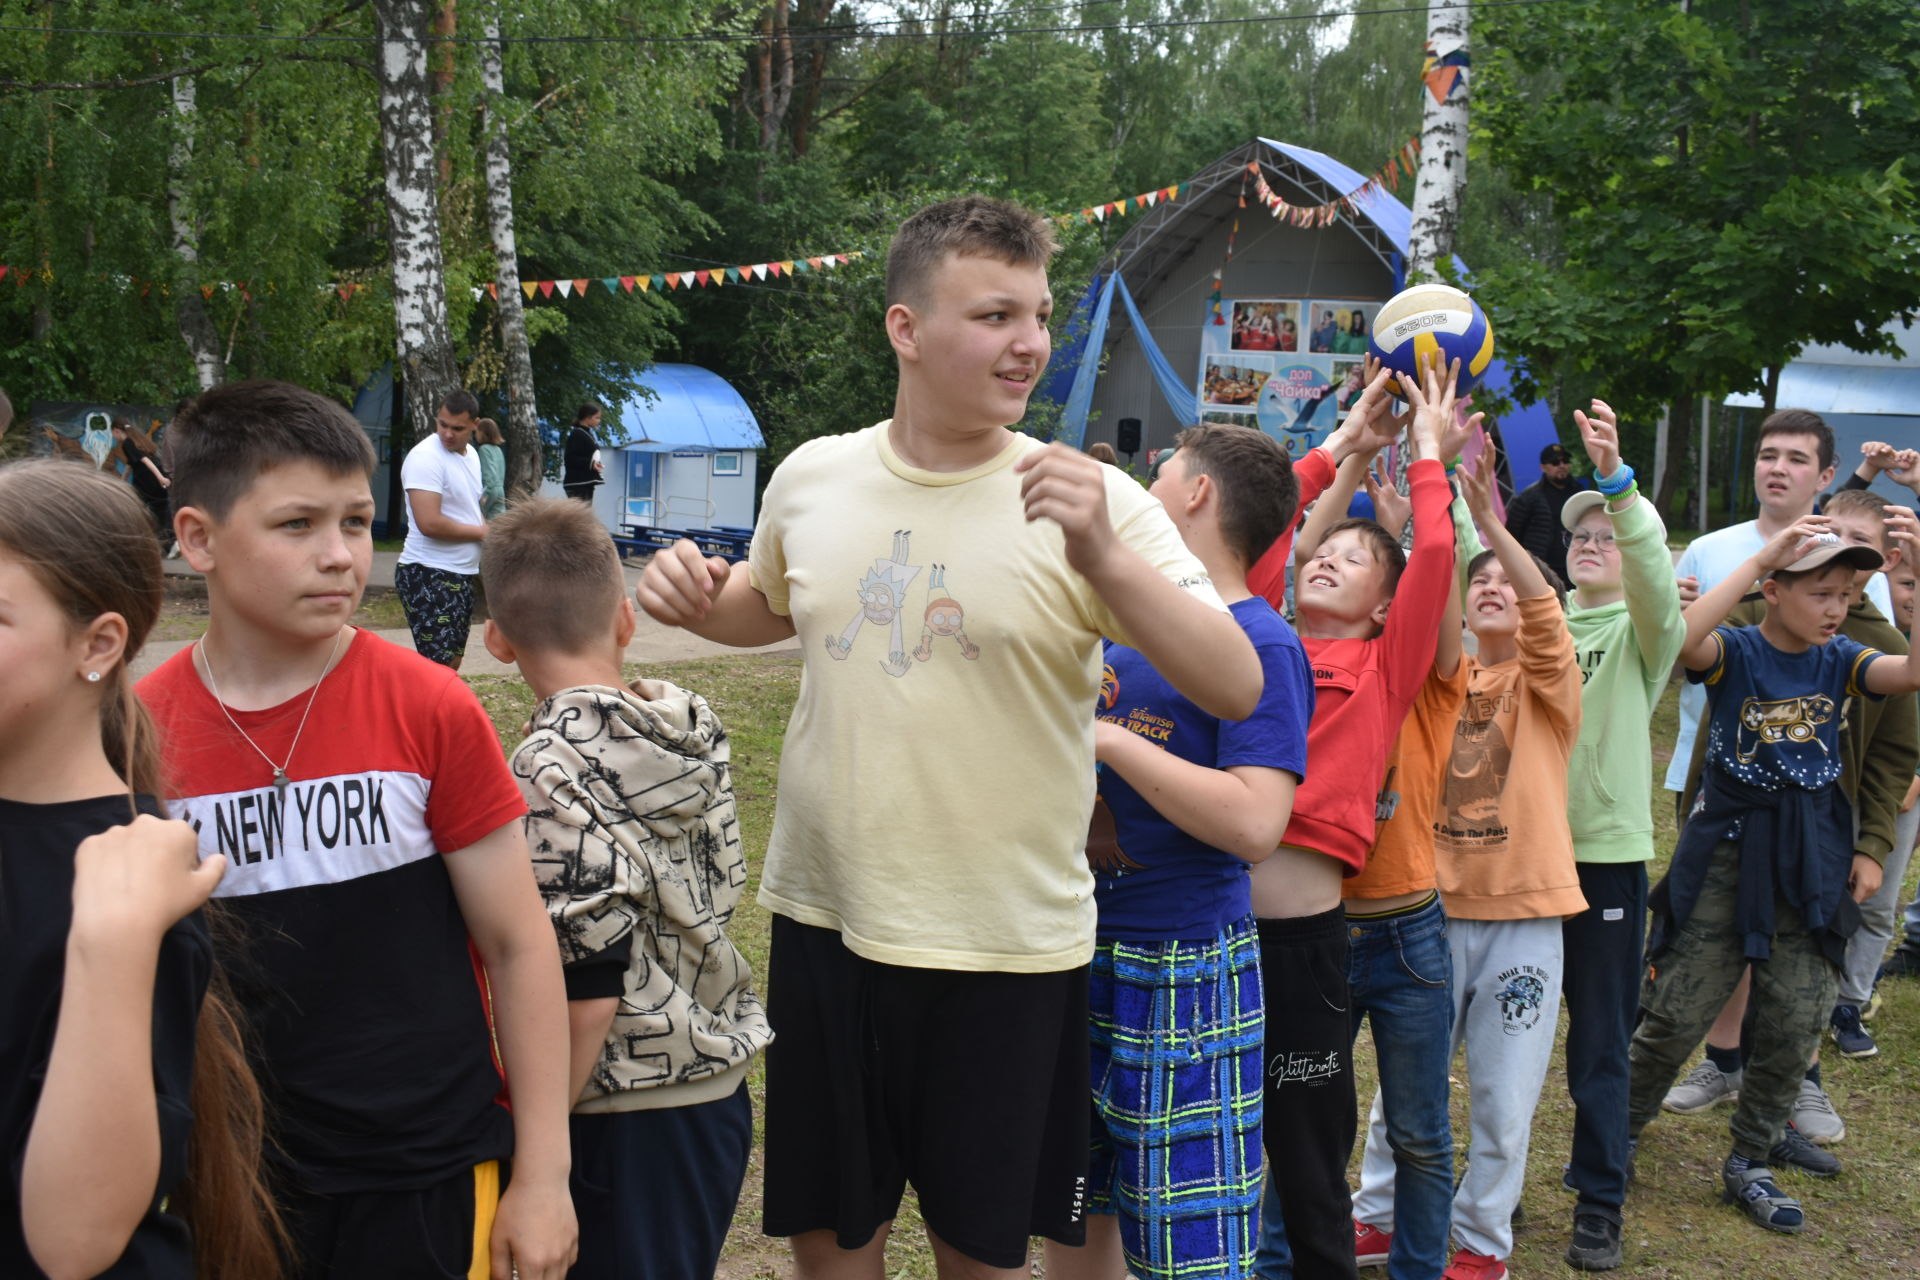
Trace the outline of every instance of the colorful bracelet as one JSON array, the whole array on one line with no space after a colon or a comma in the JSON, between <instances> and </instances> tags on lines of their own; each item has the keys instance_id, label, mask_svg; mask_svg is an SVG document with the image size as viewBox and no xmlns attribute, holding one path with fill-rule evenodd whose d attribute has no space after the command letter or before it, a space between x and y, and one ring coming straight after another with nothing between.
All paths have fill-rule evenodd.
<instances>
[{"instance_id":1,"label":"colorful bracelet","mask_svg":"<svg viewBox=\"0 0 1920 1280\"><path fill-rule=\"evenodd\" d=\"M1624 494L1634 483L1635 473L1631 466L1622 462L1618 470L1609 477L1596 477L1596 487L1600 493L1608 497L1615 497Z\"/></svg>"}]
</instances>

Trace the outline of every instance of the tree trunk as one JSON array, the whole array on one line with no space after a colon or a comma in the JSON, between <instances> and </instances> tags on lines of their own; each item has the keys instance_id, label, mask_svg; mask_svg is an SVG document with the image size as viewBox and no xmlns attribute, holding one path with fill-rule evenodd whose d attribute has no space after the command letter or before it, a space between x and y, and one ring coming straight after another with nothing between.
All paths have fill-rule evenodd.
<instances>
[{"instance_id":1,"label":"tree trunk","mask_svg":"<svg viewBox=\"0 0 1920 1280\"><path fill-rule=\"evenodd\" d=\"M1662 513L1670 528L1684 526L1684 509L1697 471L1687 466L1689 452L1695 442L1695 397L1684 392L1675 398L1668 415L1667 455L1655 496L1655 505Z\"/></svg>"},{"instance_id":2,"label":"tree trunk","mask_svg":"<svg viewBox=\"0 0 1920 1280\"><path fill-rule=\"evenodd\" d=\"M198 386L203 392L221 384L226 375L226 361L202 295L198 255L198 228L189 184L197 118L197 84L191 76L171 80L170 95L173 131L168 153L166 196L175 260L172 285L178 329L194 363Z\"/></svg>"},{"instance_id":3,"label":"tree trunk","mask_svg":"<svg viewBox=\"0 0 1920 1280\"><path fill-rule=\"evenodd\" d=\"M1423 83L1423 115L1420 156L1413 203L1406 275L1409 284L1441 278L1437 265L1452 258L1466 184L1469 96L1465 67L1452 87L1439 102ZM1427 27L1428 45L1437 57L1466 50L1469 33L1469 9L1465 4L1430 0Z\"/></svg>"},{"instance_id":4,"label":"tree trunk","mask_svg":"<svg viewBox=\"0 0 1920 1280\"><path fill-rule=\"evenodd\" d=\"M773 0L762 25L763 41L758 60L760 147L764 153L774 152L791 101L794 85L793 51L789 28L788 0Z\"/></svg>"},{"instance_id":5,"label":"tree trunk","mask_svg":"<svg viewBox=\"0 0 1920 1280\"><path fill-rule=\"evenodd\" d=\"M537 490L543 471L532 368L517 261L509 147L501 105L504 101L503 61L499 33L499 8L497 4L486 15L481 53L484 101L486 197L496 263L495 274L508 403L505 428L506 490L513 501L530 496Z\"/></svg>"},{"instance_id":6,"label":"tree trunk","mask_svg":"<svg viewBox=\"0 0 1920 1280\"><path fill-rule=\"evenodd\" d=\"M1783 366L1778 363L1765 368L1763 380L1763 416L1771 416L1777 408L1779 384Z\"/></svg>"},{"instance_id":7,"label":"tree trunk","mask_svg":"<svg viewBox=\"0 0 1920 1280\"><path fill-rule=\"evenodd\" d=\"M458 386L448 322L438 209L425 33L433 11L429 0L374 0L379 46L377 64L398 362L410 432L405 448L431 431L440 400Z\"/></svg>"}]
</instances>

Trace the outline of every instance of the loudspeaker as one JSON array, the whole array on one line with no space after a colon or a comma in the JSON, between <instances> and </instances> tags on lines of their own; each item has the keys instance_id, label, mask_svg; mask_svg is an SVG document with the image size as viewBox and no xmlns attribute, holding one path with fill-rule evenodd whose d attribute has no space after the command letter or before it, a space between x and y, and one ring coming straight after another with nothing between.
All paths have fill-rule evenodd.
<instances>
[{"instance_id":1,"label":"loudspeaker","mask_svg":"<svg viewBox=\"0 0 1920 1280\"><path fill-rule=\"evenodd\" d=\"M1115 447L1118 452L1133 455L1140 451L1142 440L1142 421L1136 418L1123 418L1117 421L1117 431Z\"/></svg>"}]
</instances>

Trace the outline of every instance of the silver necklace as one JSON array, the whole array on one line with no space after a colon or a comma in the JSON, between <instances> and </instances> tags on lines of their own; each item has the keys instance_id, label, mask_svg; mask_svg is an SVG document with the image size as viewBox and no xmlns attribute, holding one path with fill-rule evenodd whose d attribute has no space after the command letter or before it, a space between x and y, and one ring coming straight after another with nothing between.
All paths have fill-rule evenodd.
<instances>
[{"instance_id":1,"label":"silver necklace","mask_svg":"<svg viewBox=\"0 0 1920 1280\"><path fill-rule=\"evenodd\" d=\"M210 658L205 652L204 637L194 646L206 673L209 688L222 712L235 731L273 770L272 785L283 793L289 782L287 772L322 682L332 667L346 629L342 627L338 633L328 659L314 685L284 762L276 765L236 721L221 697L213 671Z\"/></svg>"}]
</instances>

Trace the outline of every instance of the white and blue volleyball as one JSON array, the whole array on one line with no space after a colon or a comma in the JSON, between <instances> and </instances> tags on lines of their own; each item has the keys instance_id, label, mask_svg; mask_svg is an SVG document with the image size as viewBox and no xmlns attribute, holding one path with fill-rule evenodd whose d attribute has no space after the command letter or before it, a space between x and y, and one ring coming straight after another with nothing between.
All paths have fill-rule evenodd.
<instances>
[{"instance_id":1,"label":"white and blue volleyball","mask_svg":"<svg viewBox=\"0 0 1920 1280\"><path fill-rule=\"evenodd\" d=\"M1436 359L1444 363L1459 359L1461 366L1457 390L1463 394L1470 390L1491 365L1494 349L1494 335L1486 314L1465 291L1438 283L1417 285L1404 290L1384 304L1374 321L1368 349L1375 359L1397 372L1416 377L1421 364Z\"/></svg>"}]
</instances>

